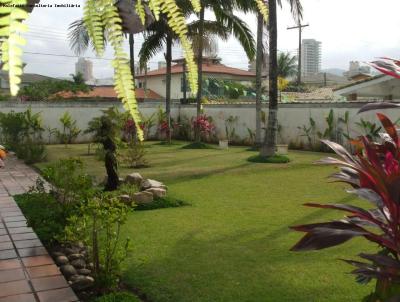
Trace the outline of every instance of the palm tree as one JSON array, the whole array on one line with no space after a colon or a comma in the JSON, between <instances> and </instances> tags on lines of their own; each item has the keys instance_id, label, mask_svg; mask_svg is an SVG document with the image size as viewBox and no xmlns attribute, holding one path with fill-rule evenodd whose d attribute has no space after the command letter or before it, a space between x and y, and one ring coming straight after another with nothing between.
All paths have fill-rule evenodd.
<instances>
[{"instance_id":1,"label":"palm tree","mask_svg":"<svg viewBox=\"0 0 400 302\"><path fill-rule=\"evenodd\" d=\"M199 28L198 32L201 37L204 35L206 22L205 17L205 10L209 10L213 12L217 23L221 24L223 26L236 38L237 38L245 51L249 59L253 59L255 55L256 51L254 38L248 26L240 17L236 16L234 10L236 9L244 11L247 11L255 8L255 1L235 0L201 0L201 10L198 16ZM203 54L204 46L202 41L199 42L197 52L198 76L198 91L196 100L197 106L197 118L199 118L201 111L201 102L203 90L202 87L203 85L202 72ZM197 126L195 130L195 142L200 143L201 139L200 130Z\"/></svg>"},{"instance_id":2,"label":"palm tree","mask_svg":"<svg viewBox=\"0 0 400 302\"><path fill-rule=\"evenodd\" d=\"M269 19L268 23L269 33L269 54L270 58L269 67L269 108L268 123L263 144L260 151L260 157L270 157L275 155L278 123L277 117L278 111L278 70L277 47L278 32L277 27L277 4L281 6L281 0L268 0L269 12ZM287 0L290 5L292 14L297 21L300 22L302 18L302 6L300 0Z\"/></svg>"},{"instance_id":3,"label":"palm tree","mask_svg":"<svg viewBox=\"0 0 400 302\"><path fill-rule=\"evenodd\" d=\"M277 64L278 68L278 77L286 78L291 77L296 75L298 70L297 61L296 57L291 55L289 52L279 52L277 61L278 60Z\"/></svg>"},{"instance_id":4,"label":"palm tree","mask_svg":"<svg viewBox=\"0 0 400 302\"><path fill-rule=\"evenodd\" d=\"M165 46L166 74L166 116L169 129L171 128L171 80L172 58L172 48L173 44L179 42L179 38L171 29L168 24L166 16L161 15L159 19L149 26L146 33L146 36L139 53L139 58L140 66L143 67L153 56L162 51ZM203 35L203 39L199 39L199 21L194 21L188 25L188 37L192 40L193 46L196 49L200 43L206 46L207 50L214 48L213 41L213 34L223 39L227 39L230 35L225 28L215 21L208 21L205 25L205 34ZM168 142L171 139L169 131ZM189 15L188 10L185 14Z\"/></svg>"},{"instance_id":5,"label":"palm tree","mask_svg":"<svg viewBox=\"0 0 400 302\"><path fill-rule=\"evenodd\" d=\"M257 14L257 44L256 67L256 126L255 145L256 149L261 143L261 117L262 105L261 101L262 91L262 72L263 50L263 40L264 18L260 11Z\"/></svg>"},{"instance_id":6,"label":"palm tree","mask_svg":"<svg viewBox=\"0 0 400 302\"><path fill-rule=\"evenodd\" d=\"M198 20L191 22L188 26L188 36L192 43L193 48L202 62L202 57L204 52L212 52L215 48L215 36L227 41L231 34L237 38L244 48L249 57L255 56L255 43L251 31L245 23L239 18L235 16L232 9L232 5L226 6L226 1L218 0L216 2L224 3L223 7L231 9L229 11L225 10L213 3L217 12L215 21L204 20L204 16ZM166 46L166 54L165 54L167 66L166 81L166 106L167 122L170 123L170 73L172 60L170 47L173 43L178 42L178 38L174 32L169 28L166 18L161 16L159 20L153 23L148 29L148 34L143 44L139 54L141 65L157 53L163 50L165 44ZM186 16L188 16L194 12L190 4L187 0L177 1ZM200 101L197 102L197 117L201 112L201 103L202 81L199 80ZM200 79L202 79L202 64L199 64L199 71ZM199 131L195 131L196 141L200 140Z\"/></svg>"}]
</instances>

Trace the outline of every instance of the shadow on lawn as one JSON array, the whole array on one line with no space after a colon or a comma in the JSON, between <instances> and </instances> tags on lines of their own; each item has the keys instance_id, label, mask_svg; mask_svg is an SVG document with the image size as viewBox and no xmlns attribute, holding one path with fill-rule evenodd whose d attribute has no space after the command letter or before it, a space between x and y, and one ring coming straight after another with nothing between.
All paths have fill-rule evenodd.
<instances>
[{"instance_id":1,"label":"shadow on lawn","mask_svg":"<svg viewBox=\"0 0 400 302\"><path fill-rule=\"evenodd\" d=\"M270 240L274 240L281 237L289 231L290 231L290 226L294 226L309 223L318 222L318 218L325 214L329 213L329 210L325 209L320 209L308 207L310 213L296 220L291 222L283 227L276 230L268 235L266 239ZM336 204L347 204L352 201L356 200L356 197L350 195L345 197L340 200L333 202ZM336 211L338 214L337 219L340 219L342 217L340 211ZM303 234L298 233L299 237ZM334 209L331 213L335 213ZM294 245L295 241L293 244Z\"/></svg>"},{"instance_id":2,"label":"shadow on lawn","mask_svg":"<svg viewBox=\"0 0 400 302\"><path fill-rule=\"evenodd\" d=\"M263 235L268 234L268 228L244 231L211 240L203 240L198 237L205 234L193 233L188 234L180 240L166 257L153 262L146 262L128 267L124 279L131 285L140 289L150 301L176 302L181 301L228 301L232 302L251 301L268 301L272 302L301 301L317 301L312 299L318 297L318 301L326 301L337 288L331 284L320 282L315 283L308 280L307 286L303 285L302 281L294 282L296 269L301 269L306 265L311 267L316 261L314 257L307 257L295 258L295 255ZM276 252L276 247L283 250ZM286 232L290 231L286 227Z\"/></svg>"}]
</instances>

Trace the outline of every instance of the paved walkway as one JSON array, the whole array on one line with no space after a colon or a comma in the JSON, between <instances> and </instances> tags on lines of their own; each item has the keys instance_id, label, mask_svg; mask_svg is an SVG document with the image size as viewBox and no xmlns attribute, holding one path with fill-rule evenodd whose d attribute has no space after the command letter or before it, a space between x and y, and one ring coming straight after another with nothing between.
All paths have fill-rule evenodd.
<instances>
[{"instance_id":1,"label":"paved walkway","mask_svg":"<svg viewBox=\"0 0 400 302\"><path fill-rule=\"evenodd\" d=\"M27 227L25 218L14 200L12 196L26 192L30 187L34 185L38 174L31 168L27 166L17 159L11 157L6 160L6 168L0 170L0 302L73 302L78 300L74 293L47 252L38 238L31 228Z\"/></svg>"}]
</instances>

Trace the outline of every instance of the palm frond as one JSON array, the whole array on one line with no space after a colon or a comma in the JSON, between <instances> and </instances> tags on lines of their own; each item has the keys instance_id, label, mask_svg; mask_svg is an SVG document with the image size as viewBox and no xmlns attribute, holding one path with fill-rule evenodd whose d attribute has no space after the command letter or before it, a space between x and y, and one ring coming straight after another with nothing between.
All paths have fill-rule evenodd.
<instances>
[{"instance_id":1,"label":"palm frond","mask_svg":"<svg viewBox=\"0 0 400 302\"><path fill-rule=\"evenodd\" d=\"M290 7L293 17L298 24L303 18L303 7L300 0L286 0L288 3ZM282 8L282 0L277 0L277 2Z\"/></svg>"},{"instance_id":2,"label":"palm frond","mask_svg":"<svg viewBox=\"0 0 400 302\"><path fill-rule=\"evenodd\" d=\"M146 36L139 53L139 63L141 68L143 68L150 59L163 50L163 46L166 40L166 36L165 32L159 31L152 31L154 32L149 32ZM154 22L157 23L158 21Z\"/></svg>"},{"instance_id":3,"label":"palm frond","mask_svg":"<svg viewBox=\"0 0 400 302\"><path fill-rule=\"evenodd\" d=\"M240 43L247 55L250 60L254 59L256 52L256 45L254 37L252 32L246 23L231 11L222 10L221 8L215 6L214 10L217 22L219 22L228 29L231 33Z\"/></svg>"}]
</instances>

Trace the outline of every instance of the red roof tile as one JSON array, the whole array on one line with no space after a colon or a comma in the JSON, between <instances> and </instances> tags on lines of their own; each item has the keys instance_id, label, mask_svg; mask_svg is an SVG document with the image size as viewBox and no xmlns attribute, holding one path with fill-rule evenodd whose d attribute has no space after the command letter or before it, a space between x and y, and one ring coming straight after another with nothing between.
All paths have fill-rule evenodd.
<instances>
[{"instance_id":1,"label":"red roof tile","mask_svg":"<svg viewBox=\"0 0 400 302\"><path fill-rule=\"evenodd\" d=\"M229 67L225 65L221 64L212 64L205 63L203 66L203 73L225 74L228 75L239 76L256 77L255 73L245 70ZM164 75L166 74L166 68L160 68L162 69L155 70L148 72L146 76L150 77ZM172 65L171 72L172 74L176 74L183 73L183 65L179 64ZM145 76L144 74L140 75L136 75L136 78L144 78Z\"/></svg>"},{"instance_id":2,"label":"red roof tile","mask_svg":"<svg viewBox=\"0 0 400 302\"><path fill-rule=\"evenodd\" d=\"M112 86L96 86L90 91L86 93L84 92L80 92L75 94L72 92L61 92L56 94L56 97L67 98L65 99L74 98L117 98L117 94ZM155 92L147 88L147 97L145 97L145 92L143 88L136 88L136 97L139 99L162 99L162 97Z\"/></svg>"}]
</instances>

